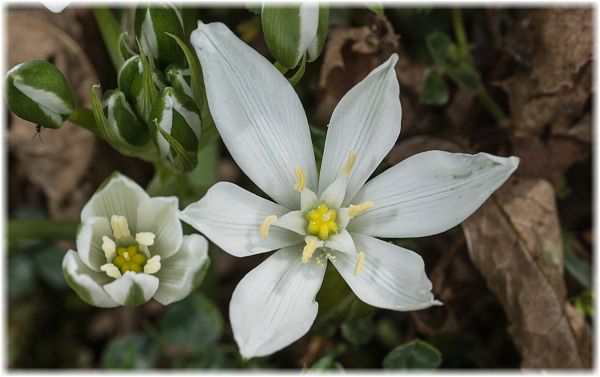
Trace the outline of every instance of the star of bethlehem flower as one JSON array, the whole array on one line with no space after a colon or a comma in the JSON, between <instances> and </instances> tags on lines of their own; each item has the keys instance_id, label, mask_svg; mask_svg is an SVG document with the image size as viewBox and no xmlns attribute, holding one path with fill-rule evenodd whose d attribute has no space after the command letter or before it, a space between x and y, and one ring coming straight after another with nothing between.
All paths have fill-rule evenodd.
<instances>
[{"instance_id":1,"label":"star of bethlehem flower","mask_svg":"<svg viewBox=\"0 0 600 377\"><path fill-rule=\"evenodd\" d=\"M117 173L94 194L81 212L81 224L76 241L78 252L69 249L63 260L63 271L66 281L76 292L82 300L97 307L136 306L143 304L153 298L164 305L183 299L201 283L209 263L207 239L199 235L183 236L182 227L178 217L178 199L174 197L151 197L138 185L130 179Z\"/></svg>"},{"instance_id":2,"label":"star of bethlehem flower","mask_svg":"<svg viewBox=\"0 0 600 377\"><path fill-rule=\"evenodd\" d=\"M231 183L216 183L200 201L187 206L181 217L228 253L240 257L277 250L239 282L230 302L230 319L235 339L244 357L268 355L294 342L309 330L317 314L316 294L320 288L328 262L332 263L356 295L365 302L376 307L403 311L423 309L441 303L434 299L421 257L414 252L376 238L422 237L442 232L457 225L472 213L508 178L518 165L517 157L504 158L482 153L474 155L429 151L408 158L366 182L399 137L401 118L398 81L394 69L397 58L395 54L349 91L335 108L329 124L321 169L318 176L307 120L301 104L291 85L264 57L241 41L223 23L200 24L190 38L202 65L209 106L224 143L239 166L274 202L260 197Z\"/></svg>"}]
</instances>

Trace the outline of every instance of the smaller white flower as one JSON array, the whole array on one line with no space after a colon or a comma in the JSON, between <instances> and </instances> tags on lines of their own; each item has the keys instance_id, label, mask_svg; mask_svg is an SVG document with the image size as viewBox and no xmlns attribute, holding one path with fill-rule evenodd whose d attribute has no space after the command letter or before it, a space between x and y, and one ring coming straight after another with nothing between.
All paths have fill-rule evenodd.
<instances>
[{"instance_id":1,"label":"smaller white flower","mask_svg":"<svg viewBox=\"0 0 600 377\"><path fill-rule=\"evenodd\" d=\"M98 307L138 306L153 298L164 305L183 299L201 283L209 263L207 239L199 235L183 236L181 224L178 218L178 199L174 197L151 197L137 184L121 174L116 174L94 194L82 211L81 218L82 223L77 236L77 252L69 250L63 260L63 272L66 280L83 301Z\"/></svg>"}]
</instances>

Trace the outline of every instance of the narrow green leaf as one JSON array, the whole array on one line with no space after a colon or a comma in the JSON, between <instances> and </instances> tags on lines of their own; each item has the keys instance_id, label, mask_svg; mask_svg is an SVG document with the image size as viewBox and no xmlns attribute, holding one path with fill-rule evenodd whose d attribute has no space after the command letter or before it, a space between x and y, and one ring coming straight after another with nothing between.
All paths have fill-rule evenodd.
<instances>
[{"instance_id":1,"label":"narrow green leaf","mask_svg":"<svg viewBox=\"0 0 600 377\"><path fill-rule=\"evenodd\" d=\"M442 363L442 356L439 350L427 343L418 339L399 346L392 350L385 358L383 362L383 367L386 369L436 369Z\"/></svg>"},{"instance_id":2,"label":"narrow green leaf","mask_svg":"<svg viewBox=\"0 0 600 377\"><path fill-rule=\"evenodd\" d=\"M116 19L108 8L102 7L94 7L93 12L100 31L101 36L108 51L115 70L118 70L123 61L120 56L119 51L119 37L121 33L119 25Z\"/></svg>"},{"instance_id":3,"label":"narrow green leaf","mask_svg":"<svg viewBox=\"0 0 600 377\"><path fill-rule=\"evenodd\" d=\"M375 2L367 2L369 3L365 3L366 7L374 13L378 15L383 16L384 14L383 6L381 3Z\"/></svg>"}]
</instances>

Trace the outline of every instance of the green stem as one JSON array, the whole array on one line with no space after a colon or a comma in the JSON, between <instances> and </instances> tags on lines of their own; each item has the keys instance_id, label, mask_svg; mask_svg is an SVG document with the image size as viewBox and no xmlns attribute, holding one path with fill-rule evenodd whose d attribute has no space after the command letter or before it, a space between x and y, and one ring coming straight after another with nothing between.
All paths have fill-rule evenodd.
<instances>
[{"instance_id":1,"label":"green stem","mask_svg":"<svg viewBox=\"0 0 600 377\"><path fill-rule=\"evenodd\" d=\"M287 73L287 72L289 69L277 61L275 61L274 66L283 74Z\"/></svg>"},{"instance_id":2,"label":"green stem","mask_svg":"<svg viewBox=\"0 0 600 377\"><path fill-rule=\"evenodd\" d=\"M116 19L109 9L104 7L94 7L93 12L99 28L104 43L108 51L115 70L117 71L122 63L120 57L118 50L118 41L120 33L121 33L119 25Z\"/></svg>"},{"instance_id":3,"label":"green stem","mask_svg":"<svg viewBox=\"0 0 600 377\"><path fill-rule=\"evenodd\" d=\"M79 222L65 222L46 220L17 220L13 219L8 221L8 238L11 242L16 239L27 239L74 240L76 237Z\"/></svg>"},{"instance_id":4,"label":"green stem","mask_svg":"<svg viewBox=\"0 0 600 377\"><path fill-rule=\"evenodd\" d=\"M463 20L461 10L455 7L452 11L452 20L455 37L462 55L472 67L474 66L466 34ZM501 108L494 100L482 82L479 91L476 93L487 112L491 114L498 123L503 123L507 121L508 117Z\"/></svg>"},{"instance_id":5,"label":"green stem","mask_svg":"<svg viewBox=\"0 0 600 377\"><path fill-rule=\"evenodd\" d=\"M68 120L97 134L97 127L94 116L92 110L85 108L76 108L69 116Z\"/></svg>"}]
</instances>

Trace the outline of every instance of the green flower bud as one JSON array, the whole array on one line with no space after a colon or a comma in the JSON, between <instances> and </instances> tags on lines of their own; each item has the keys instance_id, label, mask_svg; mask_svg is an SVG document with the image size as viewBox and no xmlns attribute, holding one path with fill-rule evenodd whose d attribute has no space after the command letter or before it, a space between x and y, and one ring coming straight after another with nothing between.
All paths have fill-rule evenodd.
<instances>
[{"instance_id":1,"label":"green flower bud","mask_svg":"<svg viewBox=\"0 0 600 377\"><path fill-rule=\"evenodd\" d=\"M150 132L146 126L137 116L129 104L123 92L119 90L110 90L105 93L105 97L103 103L103 111L108 123L108 129L121 144L125 147L131 147L135 149L141 147L146 146L150 141Z\"/></svg>"},{"instance_id":2,"label":"green flower bud","mask_svg":"<svg viewBox=\"0 0 600 377\"><path fill-rule=\"evenodd\" d=\"M171 85L176 92L182 93L186 95L192 99L194 99L193 91L191 85L191 73L189 68L182 68L176 65L171 65L167 70L167 77Z\"/></svg>"},{"instance_id":3,"label":"green flower bud","mask_svg":"<svg viewBox=\"0 0 600 377\"><path fill-rule=\"evenodd\" d=\"M170 87L166 87L162 92L152 113L152 124L154 136L157 146L162 157L166 159L169 164L174 171L179 172L192 170L196 166L197 160L197 154L201 129L201 121L198 109L194 101L186 95Z\"/></svg>"},{"instance_id":4,"label":"green flower bud","mask_svg":"<svg viewBox=\"0 0 600 377\"><path fill-rule=\"evenodd\" d=\"M155 101L154 96L168 85L168 83L164 75L158 70L149 68L151 72L151 83L146 86L144 78L144 66L141 55L135 55L126 60L121 67L118 73L118 87L125 95L128 100L133 103L138 114L147 123L150 119L150 113Z\"/></svg>"},{"instance_id":5,"label":"green flower bud","mask_svg":"<svg viewBox=\"0 0 600 377\"><path fill-rule=\"evenodd\" d=\"M163 68L172 63L182 63L184 60L184 56L177 44L167 33L175 35L185 40L183 22L182 17L179 11L172 5L162 5L156 4L151 7L147 5L136 9L134 25L136 37L138 38L140 44L140 48L155 62L157 66Z\"/></svg>"},{"instance_id":6,"label":"green flower bud","mask_svg":"<svg viewBox=\"0 0 600 377\"><path fill-rule=\"evenodd\" d=\"M45 61L33 60L15 66L6 73L6 94L9 108L14 113L22 118L47 128L59 128L68 117L75 107L74 97L71 88L62 73L53 65Z\"/></svg>"},{"instance_id":7,"label":"green flower bud","mask_svg":"<svg viewBox=\"0 0 600 377\"><path fill-rule=\"evenodd\" d=\"M295 6L286 4L281 5L265 3L262 8L261 19L264 36L270 52L282 66L290 69L296 67L300 62L303 56L307 55L309 62L316 60L320 54L328 32L329 16L329 8L325 5L319 5L315 3L303 3Z\"/></svg>"}]
</instances>

